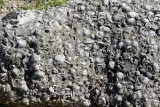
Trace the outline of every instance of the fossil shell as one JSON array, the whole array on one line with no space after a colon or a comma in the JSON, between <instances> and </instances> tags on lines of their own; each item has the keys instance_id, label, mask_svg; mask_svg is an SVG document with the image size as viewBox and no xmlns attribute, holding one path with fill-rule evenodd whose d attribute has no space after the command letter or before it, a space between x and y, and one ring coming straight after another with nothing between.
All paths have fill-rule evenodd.
<instances>
[{"instance_id":1,"label":"fossil shell","mask_svg":"<svg viewBox=\"0 0 160 107\"><path fill-rule=\"evenodd\" d=\"M101 26L100 29L101 30L105 32L110 32L111 30L109 27Z\"/></svg>"},{"instance_id":2,"label":"fossil shell","mask_svg":"<svg viewBox=\"0 0 160 107\"><path fill-rule=\"evenodd\" d=\"M42 71L36 71L34 74L35 77L41 78L45 76L45 73Z\"/></svg>"},{"instance_id":3,"label":"fossil shell","mask_svg":"<svg viewBox=\"0 0 160 107\"><path fill-rule=\"evenodd\" d=\"M83 32L84 36L90 36L91 33L89 29L84 28Z\"/></svg>"},{"instance_id":4,"label":"fossil shell","mask_svg":"<svg viewBox=\"0 0 160 107\"><path fill-rule=\"evenodd\" d=\"M131 11L131 7L129 7L126 3L122 3L121 6L122 6L122 10L123 12L127 12Z\"/></svg>"},{"instance_id":5,"label":"fossil shell","mask_svg":"<svg viewBox=\"0 0 160 107\"><path fill-rule=\"evenodd\" d=\"M108 12L106 13L106 17L109 23L110 21L112 23L113 22L112 19L112 15Z\"/></svg>"},{"instance_id":6,"label":"fossil shell","mask_svg":"<svg viewBox=\"0 0 160 107\"><path fill-rule=\"evenodd\" d=\"M56 61L61 64L63 64L65 61L65 56L61 54L62 55L56 55L55 57L55 61Z\"/></svg>"},{"instance_id":7,"label":"fossil shell","mask_svg":"<svg viewBox=\"0 0 160 107\"><path fill-rule=\"evenodd\" d=\"M17 40L17 43L18 47L23 48L27 46L27 44L26 40Z\"/></svg>"},{"instance_id":8,"label":"fossil shell","mask_svg":"<svg viewBox=\"0 0 160 107\"><path fill-rule=\"evenodd\" d=\"M152 10L150 9L154 8L150 5L144 5L144 9L148 10Z\"/></svg>"},{"instance_id":9,"label":"fossil shell","mask_svg":"<svg viewBox=\"0 0 160 107\"><path fill-rule=\"evenodd\" d=\"M128 24L135 24L135 18L128 18L127 21Z\"/></svg>"},{"instance_id":10,"label":"fossil shell","mask_svg":"<svg viewBox=\"0 0 160 107\"><path fill-rule=\"evenodd\" d=\"M85 76L89 75L88 74L87 70L86 69L82 71L82 75Z\"/></svg>"},{"instance_id":11,"label":"fossil shell","mask_svg":"<svg viewBox=\"0 0 160 107\"><path fill-rule=\"evenodd\" d=\"M123 99L121 95L118 95L116 98L118 102L121 102Z\"/></svg>"},{"instance_id":12,"label":"fossil shell","mask_svg":"<svg viewBox=\"0 0 160 107\"><path fill-rule=\"evenodd\" d=\"M20 90L26 92L27 92L28 88L29 87L25 84L23 84L20 86Z\"/></svg>"},{"instance_id":13,"label":"fossil shell","mask_svg":"<svg viewBox=\"0 0 160 107\"><path fill-rule=\"evenodd\" d=\"M155 72L159 72L160 68L159 69L159 64L155 62L153 64L153 68Z\"/></svg>"},{"instance_id":14,"label":"fossil shell","mask_svg":"<svg viewBox=\"0 0 160 107\"><path fill-rule=\"evenodd\" d=\"M7 83L5 86L5 90L6 92L10 92L12 90L10 85Z\"/></svg>"},{"instance_id":15,"label":"fossil shell","mask_svg":"<svg viewBox=\"0 0 160 107\"><path fill-rule=\"evenodd\" d=\"M84 106L89 107L91 103L90 102L89 100L85 99L83 102Z\"/></svg>"},{"instance_id":16,"label":"fossil shell","mask_svg":"<svg viewBox=\"0 0 160 107\"><path fill-rule=\"evenodd\" d=\"M55 92L53 87L49 87L49 91L52 93L54 93Z\"/></svg>"},{"instance_id":17,"label":"fossil shell","mask_svg":"<svg viewBox=\"0 0 160 107\"><path fill-rule=\"evenodd\" d=\"M122 19L121 15L117 14L112 17L112 18L114 22L118 22L119 21Z\"/></svg>"},{"instance_id":18,"label":"fossil shell","mask_svg":"<svg viewBox=\"0 0 160 107\"><path fill-rule=\"evenodd\" d=\"M102 0L102 1L104 5L108 5L109 4L109 0Z\"/></svg>"},{"instance_id":19,"label":"fossil shell","mask_svg":"<svg viewBox=\"0 0 160 107\"><path fill-rule=\"evenodd\" d=\"M117 76L119 79L123 79L124 74L121 72L117 72Z\"/></svg>"},{"instance_id":20,"label":"fossil shell","mask_svg":"<svg viewBox=\"0 0 160 107\"><path fill-rule=\"evenodd\" d=\"M37 61L38 63L41 59L41 56L36 54L35 52L32 56L32 61Z\"/></svg>"},{"instance_id":21,"label":"fossil shell","mask_svg":"<svg viewBox=\"0 0 160 107\"><path fill-rule=\"evenodd\" d=\"M29 105L29 99L27 98L25 98L22 100L23 104L28 105Z\"/></svg>"},{"instance_id":22,"label":"fossil shell","mask_svg":"<svg viewBox=\"0 0 160 107\"><path fill-rule=\"evenodd\" d=\"M147 77L143 77L145 78L141 81L145 84L148 84L149 80L149 78Z\"/></svg>"},{"instance_id":23,"label":"fossil shell","mask_svg":"<svg viewBox=\"0 0 160 107\"><path fill-rule=\"evenodd\" d=\"M119 50L120 49L124 46L124 42L119 42L118 45Z\"/></svg>"},{"instance_id":24,"label":"fossil shell","mask_svg":"<svg viewBox=\"0 0 160 107\"><path fill-rule=\"evenodd\" d=\"M20 70L17 68L13 68L12 72L14 76L18 77L20 73Z\"/></svg>"},{"instance_id":25,"label":"fossil shell","mask_svg":"<svg viewBox=\"0 0 160 107\"><path fill-rule=\"evenodd\" d=\"M117 88L121 89L122 88L122 84L121 83L117 83L116 86Z\"/></svg>"},{"instance_id":26,"label":"fossil shell","mask_svg":"<svg viewBox=\"0 0 160 107\"><path fill-rule=\"evenodd\" d=\"M143 18L145 19L142 19L143 23L149 23L149 20L147 18Z\"/></svg>"},{"instance_id":27,"label":"fossil shell","mask_svg":"<svg viewBox=\"0 0 160 107\"><path fill-rule=\"evenodd\" d=\"M127 13L128 17L133 18L137 17L138 15L139 14L134 11L129 12Z\"/></svg>"},{"instance_id":28,"label":"fossil shell","mask_svg":"<svg viewBox=\"0 0 160 107\"><path fill-rule=\"evenodd\" d=\"M109 61L109 65L108 63L109 67L109 68L114 69L115 65L115 62L113 61Z\"/></svg>"},{"instance_id":29,"label":"fossil shell","mask_svg":"<svg viewBox=\"0 0 160 107\"><path fill-rule=\"evenodd\" d=\"M84 42L84 44L91 44L95 43L95 41L89 38L87 38Z\"/></svg>"},{"instance_id":30,"label":"fossil shell","mask_svg":"<svg viewBox=\"0 0 160 107\"><path fill-rule=\"evenodd\" d=\"M139 45L139 43L138 42L134 40L133 42L132 40L132 44L136 49Z\"/></svg>"}]
</instances>

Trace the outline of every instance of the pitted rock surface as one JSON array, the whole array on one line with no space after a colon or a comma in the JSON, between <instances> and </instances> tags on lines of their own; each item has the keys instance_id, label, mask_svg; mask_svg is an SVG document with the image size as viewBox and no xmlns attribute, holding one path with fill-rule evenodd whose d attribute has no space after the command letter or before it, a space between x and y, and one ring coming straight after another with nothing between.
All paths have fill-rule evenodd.
<instances>
[{"instance_id":1,"label":"pitted rock surface","mask_svg":"<svg viewBox=\"0 0 160 107\"><path fill-rule=\"evenodd\" d=\"M65 103L69 103L73 106L81 107L80 103L86 106L95 107L99 106L110 107L160 107L160 101L160 41L160 4L159 0L146 1L140 0L71 0L70 3L60 7L51 8L41 11L19 11L10 13L1 19L0 26L0 100L3 101L7 98L11 104L14 103L29 105L34 104L46 103L53 101L59 101Z\"/></svg>"}]
</instances>

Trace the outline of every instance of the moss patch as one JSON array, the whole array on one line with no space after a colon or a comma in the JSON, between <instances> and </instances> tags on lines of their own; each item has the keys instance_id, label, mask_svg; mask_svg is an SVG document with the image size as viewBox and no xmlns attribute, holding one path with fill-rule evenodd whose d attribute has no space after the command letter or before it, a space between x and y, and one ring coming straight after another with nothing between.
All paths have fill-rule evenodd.
<instances>
[{"instance_id":1,"label":"moss patch","mask_svg":"<svg viewBox=\"0 0 160 107\"><path fill-rule=\"evenodd\" d=\"M4 0L0 0L0 10L4 4Z\"/></svg>"},{"instance_id":2,"label":"moss patch","mask_svg":"<svg viewBox=\"0 0 160 107\"><path fill-rule=\"evenodd\" d=\"M23 6L22 5L22 9L26 10L29 9L38 9L39 10L44 9L49 6L52 7L58 6L64 4L70 0L33 0L32 2Z\"/></svg>"}]
</instances>

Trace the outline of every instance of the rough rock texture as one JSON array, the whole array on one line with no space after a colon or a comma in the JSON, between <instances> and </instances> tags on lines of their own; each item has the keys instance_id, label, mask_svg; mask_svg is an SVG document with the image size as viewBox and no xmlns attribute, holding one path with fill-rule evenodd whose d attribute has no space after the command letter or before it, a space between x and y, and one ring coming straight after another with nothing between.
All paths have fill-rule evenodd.
<instances>
[{"instance_id":1,"label":"rough rock texture","mask_svg":"<svg viewBox=\"0 0 160 107\"><path fill-rule=\"evenodd\" d=\"M26 11L12 12L5 16L0 23L0 69L0 97L1 101L9 99L6 103L15 103L28 105L44 103L47 104L53 101L59 101L65 103L69 103L73 106L82 107L79 104L92 107L102 106L107 107L160 107L160 93L160 34L160 4L159 0L145 0L147 1L138 0L71 0L69 4L56 8L52 8L42 11Z\"/></svg>"}]
</instances>

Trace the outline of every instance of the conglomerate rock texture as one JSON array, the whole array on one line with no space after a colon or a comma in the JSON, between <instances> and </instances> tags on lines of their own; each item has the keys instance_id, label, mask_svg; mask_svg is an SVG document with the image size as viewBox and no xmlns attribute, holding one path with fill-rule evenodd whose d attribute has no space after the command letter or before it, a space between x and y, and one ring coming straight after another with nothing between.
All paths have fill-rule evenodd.
<instances>
[{"instance_id":1,"label":"conglomerate rock texture","mask_svg":"<svg viewBox=\"0 0 160 107\"><path fill-rule=\"evenodd\" d=\"M49 102L56 102L69 103L70 106L77 107L85 106L96 107L98 106L103 107L160 107L160 35L160 0L71 0L70 3L60 7L51 8L41 11L22 11L12 12L2 18L0 22L0 101L10 105L13 103L31 106L33 104L49 104Z\"/></svg>"}]
</instances>

